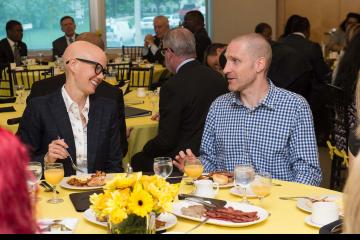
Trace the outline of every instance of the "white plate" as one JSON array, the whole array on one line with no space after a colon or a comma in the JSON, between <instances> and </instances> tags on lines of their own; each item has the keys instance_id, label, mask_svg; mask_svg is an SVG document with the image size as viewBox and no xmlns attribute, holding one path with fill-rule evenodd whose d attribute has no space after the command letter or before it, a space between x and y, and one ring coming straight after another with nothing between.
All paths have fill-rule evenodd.
<instances>
[{"instance_id":1,"label":"white plate","mask_svg":"<svg viewBox=\"0 0 360 240\"><path fill-rule=\"evenodd\" d=\"M255 206L241 203L237 202L227 201L227 203L224 207L232 207L237 210L240 210L246 212L251 212L256 211L258 216L259 216L259 219L254 221L242 223L234 223L234 222L215 219L211 219L211 217L207 222L207 223L221 226L232 227L242 227L259 223L263 221L268 217L268 213L265 209ZM186 207L188 207L194 205L199 205L199 204L184 200L180 201L178 201L173 204L173 213L178 216L181 217L199 222L205 219L205 217L197 218L185 215L182 214L181 209L181 208Z\"/></svg>"},{"instance_id":2,"label":"white plate","mask_svg":"<svg viewBox=\"0 0 360 240\"><path fill-rule=\"evenodd\" d=\"M305 223L309 225L314 227L319 228L323 227L325 225L320 225L313 222L312 223L311 215L310 215L306 217L305 218Z\"/></svg>"},{"instance_id":3,"label":"white plate","mask_svg":"<svg viewBox=\"0 0 360 240\"><path fill-rule=\"evenodd\" d=\"M231 182L230 182L226 184L219 184L219 188L227 188L234 187L234 185L233 181ZM206 176L210 175L208 174L210 173L204 173L201 175Z\"/></svg>"},{"instance_id":4,"label":"white plate","mask_svg":"<svg viewBox=\"0 0 360 240\"><path fill-rule=\"evenodd\" d=\"M72 177L64 177L60 183L60 186L67 189L78 190L88 190L101 189L106 185L100 186L89 187L87 186L74 186L67 183L68 179ZM111 180L114 177L112 176L107 174L106 177L107 181ZM92 175L90 174L85 174L80 176L86 178L87 176L89 177Z\"/></svg>"},{"instance_id":5,"label":"white plate","mask_svg":"<svg viewBox=\"0 0 360 240\"><path fill-rule=\"evenodd\" d=\"M312 211L312 204L310 200L308 199L303 198L299 198L297 201L297 205L296 206L300 209L306 212L311 213ZM326 199L330 201L336 201L341 198L339 195L322 195L318 197L315 198L320 198L327 197Z\"/></svg>"},{"instance_id":6,"label":"white plate","mask_svg":"<svg viewBox=\"0 0 360 240\"><path fill-rule=\"evenodd\" d=\"M243 195L241 191L241 190L236 187L233 187L230 189L230 193L234 195L242 197ZM254 194L249 186L246 190L246 194L247 198L255 198L258 196L255 193Z\"/></svg>"},{"instance_id":7,"label":"white plate","mask_svg":"<svg viewBox=\"0 0 360 240\"><path fill-rule=\"evenodd\" d=\"M166 222L164 227L162 227L155 230L159 231L162 231L170 228L177 224L177 218L174 214L170 213L162 213L156 218L161 221ZM87 209L83 214L83 215L85 218L87 220L95 224L105 227L107 227L107 222L103 222L97 221L94 211L91 209Z\"/></svg>"}]
</instances>

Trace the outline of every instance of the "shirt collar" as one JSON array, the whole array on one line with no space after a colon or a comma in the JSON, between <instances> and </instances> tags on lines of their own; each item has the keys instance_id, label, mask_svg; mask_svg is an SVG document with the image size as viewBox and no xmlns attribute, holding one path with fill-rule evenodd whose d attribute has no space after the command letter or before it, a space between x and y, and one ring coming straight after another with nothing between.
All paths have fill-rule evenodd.
<instances>
[{"instance_id":1,"label":"shirt collar","mask_svg":"<svg viewBox=\"0 0 360 240\"><path fill-rule=\"evenodd\" d=\"M15 42L8 38L7 39L11 47L13 48L15 44Z\"/></svg>"},{"instance_id":2,"label":"shirt collar","mask_svg":"<svg viewBox=\"0 0 360 240\"><path fill-rule=\"evenodd\" d=\"M292 34L298 35L304 37L302 38L306 38L306 37L303 33L299 32L293 32Z\"/></svg>"},{"instance_id":3,"label":"shirt collar","mask_svg":"<svg viewBox=\"0 0 360 240\"><path fill-rule=\"evenodd\" d=\"M275 86L270 79L268 79L269 87L269 89L267 94L265 97L257 106L250 110L254 110L261 107L262 106L266 107L270 109L275 109L275 106L274 101L276 88ZM232 100L231 100L233 105L238 105L247 108L241 101L239 92L233 92L232 95Z\"/></svg>"},{"instance_id":4,"label":"shirt collar","mask_svg":"<svg viewBox=\"0 0 360 240\"><path fill-rule=\"evenodd\" d=\"M191 61L194 61L196 59L194 58L190 58L188 59L187 59L180 63L176 69L176 74L182 66Z\"/></svg>"},{"instance_id":5,"label":"shirt collar","mask_svg":"<svg viewBox=\"0 0 360 240\"><path fill-rule=\"evenodd\" d=\"M71 108L74 104L77 105L77 103L73 101L69 95L68 94L65 88L65 86L64 84L61 90L62 94L65 104L67 112L69 112ZM82 111L84 113L88 113L89 109L89 97L88 95L84 106L84 107Z\"/></svg>"}]
</instances>

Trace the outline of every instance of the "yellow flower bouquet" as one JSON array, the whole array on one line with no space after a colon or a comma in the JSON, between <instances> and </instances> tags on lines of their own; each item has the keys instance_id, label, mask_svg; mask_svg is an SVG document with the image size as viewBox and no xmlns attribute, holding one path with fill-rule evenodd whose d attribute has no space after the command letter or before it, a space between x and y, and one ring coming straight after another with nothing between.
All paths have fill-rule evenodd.
<instances>
[{"instance_id":1,"label":"yellow flower bouquet","mask_svg":"<svg viewBox=\"0 0 360 240\"><path fill-rule=\"evenodd\" d=\"M139 172L128 175L125 173L116 174L113 179L106 184L104 188L104 193L98 194L94 194L90 196L90 208L95 212L96 216L99 221L109 221L111 233L148 233L149 224L155 225L155 222L149 223L149 217L151 213L158 214L171 211L172 206L172 202L177 195L179 188L179 184L169 184L165 179L155 175L151 176L143 175Z\"/></svg>"}]
</instances>

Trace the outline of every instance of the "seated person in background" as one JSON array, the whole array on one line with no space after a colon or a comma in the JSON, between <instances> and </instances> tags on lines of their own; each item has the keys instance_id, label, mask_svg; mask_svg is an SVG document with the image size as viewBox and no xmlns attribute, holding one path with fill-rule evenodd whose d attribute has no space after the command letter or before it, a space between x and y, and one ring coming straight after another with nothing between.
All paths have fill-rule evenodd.
<instances>
[{"instance_id":1,"label":"seated person in background","mask_svg":"<svg viewBox=\"0 0 360 240\"><path fill-rule=\"evenodd\" d=\"M154 30L156 34L157 35L153 36L149 34L145 36L144 43L143 58L148 60L151 63L156 63L163 64L164 62L164 57L161 53L161 49L163 45L162 41L165 34L170 30L168 18L164 16L156 16L153 21L154 29Z\"/></svg>"},{"instance_id":2,"label":"seated person in background","mask_svg":"<svg viewBox=\"0 0 360 240\"><path fill-rule=\"evenodd\" d=\"M98 86L95 91L96 95L107 98L114 99L118 105L119 115L119 120L121 136L121 144L123 156L127 155L128 145L126 134L126 126L124 108L124 100L122 91L116 88L110 84L104 81L102 81ZM33 97L43 96L54 92L64 85L66 77L64 73L41 81L37 81L33 83L30 93L27 99L27 104ZM90 32L84 32L76 37L76 41L86 41L96 45L105 51L105 45L103 41L97 34Z\"/></svg>"},{"instance_id":3,"label":"seated person in background","mask_svg":"<svg viewBox=\"0 0 360 240\"><path fill-rule=\"evenodd\" d=\"M5 130L0 128L0 190L0 234L34 234L39 230L36 222L35 207L31 202L29 191L28 192L27 180L31 173L27 169L29 158L26 148L19 140L16 136Z\"/></svg>"},{"instance_id":4,"label":"seated person in background","mask_svg":"<svg viewBox=\"0 0 360 240\"><path fill-rule=\"evenodd\" d=\"M211 68L215 71L219 72L220 74L224 75L222 69L222 68L219 62L219 59L222 52L225 51L227 45L226 44L218 43L213 43L209 45L205 51L204 62L205 65L210 67Z\"/></svg>"},{"instance_id":5,"label":"seated person in background","mask_svg":"<svg viewBox=\"0 0 360 240\"><path fill-rule=\"evenodd\" d=\"M198 61L203 62L204 57L204 53L206 49L211 43L211 39L210 39L206 30L204 27L205 26L205 22L203 14L199 11L198 10L194 10L186 13L185 17L184 15L183 27L189 30L194 34L196 42L196 58Z\"/></svg>"},{"instance_id":6,"label":"seated person in background","mask_svg":"<svg viewBox=\"0 0 360 240\"><path fill-rule=\"evenodd\" d=\"M75 33L76 25L73 18L70 16L65 16L61 18L60 22L61 30L66 34L63 36L58 38L54 41L52 42L52 46L53 60L56 60L55 56L62 57L63 54L68 45L69 45L76 40L74 39L79 35Z\"/></svg>"},{"instance_id":7,"label":"seated person in background","mask_svg":"<svg viewBox=\"0 0 360 240\"><path fill-rule=\"evenodd\" d=\"M176 74L163 84L161 88L160 95L159 112L160 116L158 132L157 136L145 144L143 151L134 155L131 162L134 171L142 171L153 172L153 158L161 156L174 157L181 150L185 148L192 148L196 154L199 149L205 120L208 109L212 101L220 95L226 93L227 89L227 84L224 80L221 75L213 71L196 60L195 40L193 34L188 30L184 28L179 28L168 31L163 40L163 50L162 52L165 56L165 62L168 70Z\"/></svg>"},{"instance_id":8,"label":"seated person in background","mask_svg":"<svg viewBox=\"0 0 360 240\"><path fill-rule=\"evenodd\" d=\"M11 63L15 62L17 66L21 66L21 56L27 56L27 45L23 42L22 41L23 35L23 31L22 24L19 22L15 20L11 20L6 23L6 31L7 37L1 40L0 43L0 63Z\"/></svg>"},{"instance_id":9,"label":"seated person in background","mask_svg":"<svg viewBox=\"0 0 360 240\"><path fill-rule=\"evenodd\" d=\"M272 40L272 29L270 25L266 23L258 23L260 24L256 25L255 29L255 33L257 33L263 36L267 41L271 42Z\"/></svg>"},{"instance_id":10,"label":"seated person in background","mask_svg":"<svg viewBox=\"0 0 360 240\"><path fill-rule=\"evenodd\" d=\"M335 51L339 52L344 48L346 44L346 40L345 33L349 25L355 23L360 23L360 14L352 12L348 13L345 20L341 23L339 27L336 31L332 32L329 32L330 36L328 43L326 44L326 48L327 52L331 51Z\"/></svg>"},{"instance_id":11,"label":"seated person in background","mask_svg":"<svg viewBox=\"0 0 360 240\"><path fill-rule=\"evenodd\" d=\"M69 156L70 154L75 164L85 173L93 173L97 170L108 172L121 172L122 155L121 150L118 107L115 100L99 96L94 92L104 78L107 60L105 52L96 45L83 41L76 41L67 47L64 54L66 80L64 85L53 93L31 99L28 103L19 126L18 134L24 143L28 144L32 151L32 159L43 163L52 162L60 162L64 164L65 176L81 173L72 168Z\"/></svg>"},{"instance_id":12,"label":"seated person in background","mask_svg":"<svg viewBox=\"0 0 360 240\"><path fill-rule=\"evenodd\" d=\"M299 95L277 87L266 77L271 59L271 47L261 35L253 33L239 37L231 41L226 51L227 62L224 71L229 83L230 92L217 98L212 104L209 110L206 121L200 149L200 158L204 166L204 172L223 171L233 171L237 164L252 164L257 172L270 172L273 178L313 185L320 185L322 176L318 158L318 153L310 108L305 99ZM183 170L185 157L197 155L192 153L191 149L187 149L185 154L182 150L174 161L174 165Z\"/></svg>"}]
</instances>

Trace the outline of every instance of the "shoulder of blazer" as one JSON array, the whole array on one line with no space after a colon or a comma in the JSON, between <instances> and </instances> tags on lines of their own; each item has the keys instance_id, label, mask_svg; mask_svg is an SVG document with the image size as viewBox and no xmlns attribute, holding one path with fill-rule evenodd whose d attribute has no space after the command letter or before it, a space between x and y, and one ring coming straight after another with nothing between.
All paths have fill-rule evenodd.
<instances>
[{"instance_id":1,"label":"shoulder of blazer","mask_svg":"<svg viewBox=\"0 0 360 240\"><path fill-rule=\"evenodd\" d=\"M66 40L65 36L62 36L58 38L53 41L53 44L58 44L64 41L66 42Z\"/></svg>"}]
</instances>

